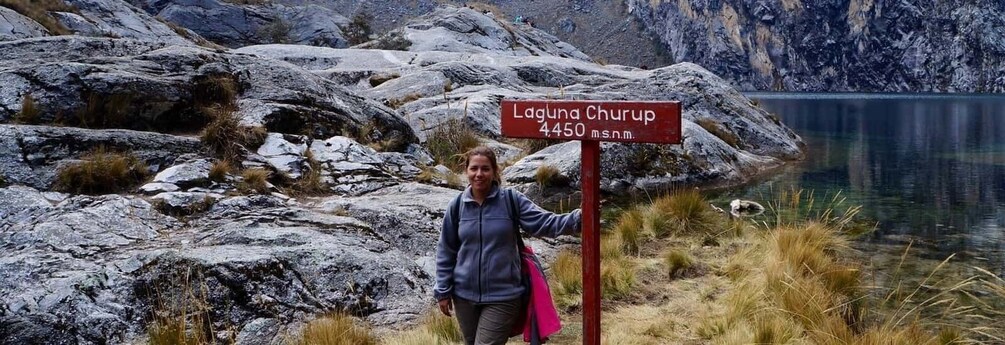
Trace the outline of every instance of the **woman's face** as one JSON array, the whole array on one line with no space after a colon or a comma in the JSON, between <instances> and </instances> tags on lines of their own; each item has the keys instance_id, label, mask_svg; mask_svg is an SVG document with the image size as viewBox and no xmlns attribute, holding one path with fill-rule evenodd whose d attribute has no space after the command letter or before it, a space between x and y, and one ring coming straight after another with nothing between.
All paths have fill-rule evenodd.
<instances>
[{"instance_id":1,"label":"woman's face","mask_svg":"<svg viewBox=\"0 0 1005 345\"><path fill-rule=\"evenodd\" d=\"M494 173L491 163L488 157L480 155L470 156L466 170L466 173L469 183L473 189L483 192L488 191L492 185Z\"/></svg>"}]
</instances>

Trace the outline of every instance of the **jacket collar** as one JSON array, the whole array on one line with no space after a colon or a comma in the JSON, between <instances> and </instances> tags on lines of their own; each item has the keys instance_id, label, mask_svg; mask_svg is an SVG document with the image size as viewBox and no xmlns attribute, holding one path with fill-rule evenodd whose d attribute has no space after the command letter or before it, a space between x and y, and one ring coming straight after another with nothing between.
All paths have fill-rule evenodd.
<instances>
[{"instance_id":1,"label":"jacket collar","mask_svg":"<svg viewBox=\"0 0 1005 345\"><path fill-rule=\"evenodd\" d=\"M467 186L462 194L462 202L475 202L472 192L472 188L469 186ZM497 196L500 190L500 186L497 182L493 182L492 187L486 199L487 200L493 198Z\"/></svg>"}]
</instances>

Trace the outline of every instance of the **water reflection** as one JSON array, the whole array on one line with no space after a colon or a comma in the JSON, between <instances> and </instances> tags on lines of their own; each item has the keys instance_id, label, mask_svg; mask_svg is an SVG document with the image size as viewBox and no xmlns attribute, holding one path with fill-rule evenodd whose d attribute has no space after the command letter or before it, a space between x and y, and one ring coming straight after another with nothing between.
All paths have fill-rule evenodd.
<instances>
[{"instance_id":1,"label":"water reflection","mask_svg":"<svg viewBox=\"0 0 1005 345\"><path fill-rule=\"evenodd\" d=\"M886 242L916 239L943 257L951 253L960 253L965 260L972 261L1000 274L1005 273L1005 132L1005 97L969 96L898 96L840 95L836 97L810 97L803 95L750 94L768 111L776 114L789 126L806 140L809 150L806 160L765 181L730 192L721 198L739 197L754 198L769 196L772 190L799 188L821 192L845 191L850 203L864 205L863 215L879 222L873 241Z\"/></svg>"}]
</instances>

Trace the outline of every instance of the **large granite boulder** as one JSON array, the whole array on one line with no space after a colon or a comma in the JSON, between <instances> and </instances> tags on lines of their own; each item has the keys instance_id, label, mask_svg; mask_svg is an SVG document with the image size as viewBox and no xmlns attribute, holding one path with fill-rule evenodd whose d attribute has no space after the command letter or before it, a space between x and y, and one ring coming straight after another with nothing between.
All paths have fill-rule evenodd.
<instances>
[{"instance_id":1,"label":"large granite boulder","mask_svg":"<svg viewBox=\"0 0 1005 345\"><path fill-rule=\"evenodd\" d=\"M562 98L566 99L678 101L682 103L684 144L675 146L615 144L605 145L605 172L602 190L614 193L644 189L655 189L672 184L725 185L741 183L789 160L802 159L804 145L799 137L722 80L697 65L685 63L654 70L643 70L621 66L605 66L585 61L549 56L519 56L441 52L374 51L350 49L300 48L285 46L253 46L238 51L298 64L393 106L409 123L422 141L447 120L459 120L483 137L503 139L500 130L500 103L503 98L518 99ZM578 159L559 164L578 155L578 146L569 144L551 161L539 158L551 151L526 158L505 172L505 179L530 193L536 171L541 165L556 165L566 177L566 186L549 192L558 196L568 194L578 187Z\"/></svg>"},{"instance_id":2,"label":"large granite boulder","mask_svg":"<svg viewBox=\"0 0 1005 345\"><path fill-rule=\"evenodd\" d=\"M218 341L241 339L277 343L291 335L291 329L317 315L339 311L353 313L380 327L401 328L418 320L430 307L432 279L417 256L428 257L447 202L458 191L415 185L361 198L330 197L314 206L269 196L223 198L203 213L191 215L183 222L159 213L150 203L138 198L113 195L97 197L77 196L59 201L27 187L0 188L0 247L5 252L0 261L0 339L3 343L119 343L140 340L159 315L175 311L180 297L187 295L189 311L207 311L206 318L218 332L211 335ZM398 200L390 205L376 200Z\"/></svg>"},{"instance_id":3,"label":"large granite boulder","mask_svg":"<svg viewBox=\"0 0 1005 345\"><path fill-rule=\"evenodd\" d=\"M351 135L364 142L384 142L383 149L390 151L402 150L417 140L411 128L393 111L293 65L241 54L235 54L185 46L166 46L129 40L58 37L1 43L0 80L6 86L0 92L0 121L8 120L20 112L25 97L32 97L40 112L39 123L64 122L88 124L92 126L167 131L191 131L199 129L210 120L204 109L215 104L236 104L237 112L245 124L264 126L272 132L306 134L320 139L338 135ZM78 49L65 55L53 52L70 47ZM34 53L40 50L52 53Z\"/></svg>"},{"instance_id":4,"label":"large granite boulder","mask_svg":"<svg viewBox=\"0 0 1005 345\"><path fill-rule=\"evenodd\" d=\"M4 41L17 40L27 38L48 36L48 32L43 26L31 19L22 15L11 9L0 6L0 41Z\"/></svg>"},{"instance_id":5,"label":"large granite boulder","mask_svg":"<svg viewBox=\"0 0 1005 345\"><path fill-rule=\"evenodd\" d=\"M213 163L207 159L197 159L169 167L157 173L153 179L153 183L160 183L171 184L183 188L207 185L210 179L209 174Z\"/></svg>"},{"instance_id":6,"label":"large granite boulder","mask_svg":"<svg viewBox=\"0 0 1005 345\"><path fill-rule=\"evenodd\" d=\"M151 248L141 249L149 242L179 226L178 222L155 211L150 204L141 199L112 195L97 197L79 196L66 199L58 203L46 200L36 191L21 186L0 190L0 195L34 199L32 215L15 223L0 222L0 247L5 253L0 259L0 324L0 342L14 344L42 343L51 344L80 344L122 342L126 331L138 316L135 307L129 300L131 278L123 274L142 261ZM124 253L131 248L137 252L131 254Z\"/></svg>"},{"instance_id":7,"label":"large granite boulder","mask_svg":"<svg viewBox=\"0 0 1005 345\"><path fill-rule=\"evenodd\" d=\"M194 41L181 35L169 26L123 0L64 0L66 4L74 8L75 12L58 12L54 15L62 24L78 35L101 37L129 38L152 42L160 42L178 45L195 45Z\"/></svg>"},{"instance_id":8,"label":"large granite boulder","mask_svg":"<svg viewBox=\"0 0 1005 345\"><path fill-rule=\"evenodd\" d=\"M363 48L396 49L387 46L390 39L391 44L410 51L434 51L480 53L496 55L525 56L552 56L591 61L589 57L574 47L543 31L523 25L515 25L467 7L443 6L430 13L411 20L401 29L377 40L365 43L359 46ZM402 39L404 44L392 41L396 39ZM404 36L399 38L392 35Z\"/></svg>"},{"instance_id":9,"label":"large granite boulder","mask_svg":"<svg viewBox=\"0 0 1005 345\"><path fill-rule=\"evenodd\" d=\"M237 47L255 44L278 43L300 44L343 48L348 44L340 29L349 23L348 19L328 8L314 4L294 5L287 5L270 2L263 2L247 4L217 0L176 0L172 1L150 0L129 0L150 13L182 27L189 29L216 43L231 47Z\"/></svg>"},{"instance_id":10,"label":"large granite boulder","mask_svg":"<svg viewBox=\"0 0 1005 345\"><path fill-rule=\"evenodd\" d=\"M121 130L97 130L63 127L8 125L0 125L0 175L4 176L8 183L25 185L47 190L52 185L59 167L78 160L84 154L101 147L115 151L128 152L145 162L155 172L170 166L176 158L184 154L197 153L202 149L197 139L156 133Z\"/></svg>"}]
</instances>

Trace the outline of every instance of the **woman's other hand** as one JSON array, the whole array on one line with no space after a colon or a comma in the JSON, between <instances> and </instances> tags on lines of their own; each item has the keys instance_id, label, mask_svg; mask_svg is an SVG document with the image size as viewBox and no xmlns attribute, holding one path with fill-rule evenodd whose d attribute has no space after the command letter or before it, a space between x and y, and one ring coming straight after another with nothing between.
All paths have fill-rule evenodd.
<instances>
[{"instance_id":1,"label":"woman's other hand","mask_svg":"<svg viewBox=\"0 0 1005 345\"><path fill-rule=\"evenodd\" d=\"M452 316L452 301L448 298L449 299L445 299L438 301L439 308L442 313L447 316L450 317Z\"/></svg>"}]
</instances>

